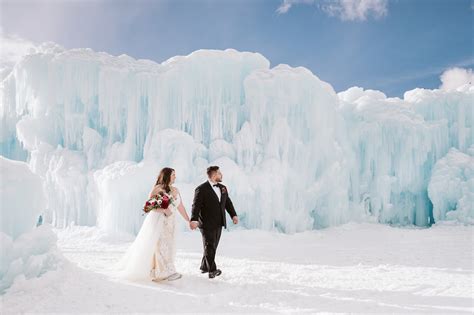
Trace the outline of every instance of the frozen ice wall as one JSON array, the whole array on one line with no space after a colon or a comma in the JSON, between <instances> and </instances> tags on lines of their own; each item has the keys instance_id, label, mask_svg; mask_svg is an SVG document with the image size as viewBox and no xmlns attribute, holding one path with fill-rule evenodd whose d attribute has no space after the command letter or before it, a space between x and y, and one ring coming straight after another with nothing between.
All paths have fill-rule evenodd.
<instances>
[{"instance_id":1,"label":"frozen ice wall","mask_svg":"<svg viewBox=\"0 0 474 315\"><path fill-rule=\"evenodd\" d=\"M205 179L205 168L211 164L220 165L243 225L249 228L274 229L285 232L294 232L340 224L352 220L372 220L385 223L429 225L433 207L427 189L433 166L452 146L464 153L473 141L472 87L468 86L456 91L418 90L407 92L404 99L388 98L380 92L355 88L336 94L330 85L322 81L305 68L282 65L271 68L268 60L256 53L204 50L173 58L161 64L146 60L137 60L125 55L116 57L86 49L66 50L54 44L45 44L20 61L0 85L0 113L1 117L0 152L4 157L27 161L34 172L42 179L46 195L45 216L47 221L61 227L71 224L97 225L113 232L137 232L143 219L140 209L161 168L165 166L175 167L186 207L190 210L193 188Z\"/></svg>"},{"instance_id":2,"label":"frozen ice wall","mask_svg":"<svg viewBox=\"0 0 474 315\"><path fill-rule=\"evenodd\" d=\"M234 137L235 163L247 175L246 180L233 186L249 190L249 192L242 191L242 204L249 225L266 229L276 228L292 232L334 225L361 217L360 208L353 206L352 190L350 182L350 174L353 155L346 137L347 131L343 118L338 110L338 97L330 85L320 80L304 67L292 68L286 65L280 65L272 69L258 69L247 77L244 83L246 100L245 109L249 120Z\"/></svg>"},{"instance_id":3,"label":"frozen ice wall","mask_svg":"<svg viewBox=\"0 0 474 315\"><path fill-rule=\"evenodd\" d=\"M441 151L445 144L435 142L447 126L439 122L428 123L418 115L401 99L389 99L382 92L355 88L339 93L341 101L341 109L345 116L345 121L348 125L350 142L356 155L356 162L354 175L351 179L357 190L366 211L371 215L376 217L382 222L403 225L407 224L428 225L430 217L431 206L426 194L426 189L432 164L434 164L434 155Z\"/></svg>"},{"instance_id":4,"label":"frozen ice wall","mask_svg":"<svg viewBox=\"0 0 474 315\"><path fill-rule=\"evenodd\" d=\"M433 211L435 220L456 220L470 224L474 224L474 146L472 146L467 153L463 153L454 148L449 151L447 155L436 162L428 188L428 194L434 205Z\"/></svg>"},{"instance_id":5,"label":"frozen ice wall","mask_svg":"<svg viewBox=\"0 0 474 315\"><path fill-rule=\"evenodd\" d=\"M438 143L443 140L448 142L443 144L444 149L453 147L465 152L474 142L474 94L472 84L467 84L449 92L439 89L435 90L417 89L412 90L405 93L404 98L407 102L410 108L422 116L425 121L430 122L441 122L446 124L446 128L442 134L443 139L439 139Z\"/></svg>"},{"instance_id":6,"label":"frozen ice wall","mask_svg":"<svg viewBox=\"0 0 474 315\"><path fill-rule=\"evenodd\" d=\"M428 196L427 189L435 163L453 147L465 151L472 145L474 137L473 119L474 111L474 90L472 85L464 85L453 91L416 89L405 93L404 99L388 98L381 92L354 87L338 94L341 100L341 108L350 132L348 136L356 154L357 170L354 180L365 207L371 215L375 215L379 221L395 224L414 224L422 226L430 224L441 217L433 218L433 196ZM461 186L454 186L454 190L461 191Z\"/></svg>"}]
</instances>

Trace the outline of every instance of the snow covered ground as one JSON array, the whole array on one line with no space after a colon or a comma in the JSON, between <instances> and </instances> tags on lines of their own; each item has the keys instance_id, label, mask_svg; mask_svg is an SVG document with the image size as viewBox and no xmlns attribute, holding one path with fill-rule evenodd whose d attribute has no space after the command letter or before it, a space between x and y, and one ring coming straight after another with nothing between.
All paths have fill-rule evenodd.
<instances>
[{"instance_id":1,"label":"snow covered ground","mask_svg":"<svg viewBox=\"0 0 474 315\"><path fill-rule=\"evenodd\" d=\"M119 258L130 244L130 238L111 236L94 227L73 227L56 230L59 248L67 260L58 270L48 272L39 278L16 281L1 298L1 314L32 312L46 313L61 312L108 312L135 313L156 312L189 313L208 312L225 313L230 312L253 313L279 312L302 313L308 312L447 313L474 313L473 282L473 226L438 224L429 229L397 228L384 225L348 223L342 226L290 235L254 230L235 230L223 233L216 260L224 274L212 281L198 271L201 254L201 241L199 232L181 232L178 237L177 268L184 276L178 281L157 283L151 282L132 283L115 279L109 269Z\"/></svg>"}]
</instances>

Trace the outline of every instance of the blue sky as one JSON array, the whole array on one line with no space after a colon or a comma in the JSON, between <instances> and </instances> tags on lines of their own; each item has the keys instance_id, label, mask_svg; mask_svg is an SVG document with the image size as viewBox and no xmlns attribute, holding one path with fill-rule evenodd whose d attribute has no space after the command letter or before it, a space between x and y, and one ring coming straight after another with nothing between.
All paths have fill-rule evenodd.
<instances>
[{"instance_id":1,"label":"blue sky","mask_svg":"<svg viewBox=\"0 0 474 315\"><path fill-rule=\"evenodd\" d=\"M175 55L186 55L197 49L219 49L234 48L238 50L258 52L270 60L272 67L280 63L306 67L323 80L329 82L338 92L354 86L381 90L389 96L402 96L404 91L417 87L436 88L440 85L439 76L446 69L455 66L469 68L474 67L473 47L473 2L469 0L246 0L219 0L129 1L123 0L67 1L51 0L47 1L1 0L0 23L4 33L11 34L36 42L53 41L67 48L87 47L117 55L125 53L135 58L144 58L161 62Z\"/></svg>"}]
</instances>

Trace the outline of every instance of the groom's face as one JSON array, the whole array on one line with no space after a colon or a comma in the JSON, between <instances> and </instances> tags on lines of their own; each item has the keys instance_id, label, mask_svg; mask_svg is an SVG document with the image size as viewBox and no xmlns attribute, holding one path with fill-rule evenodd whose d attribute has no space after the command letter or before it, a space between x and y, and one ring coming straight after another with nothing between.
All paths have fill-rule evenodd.
<instances>
[{"instance_id":1,"label":"groom's face","mask_svg":"<svg viewBox=\"0 0 474 315\"><path fill-rule=\"evenodd\" d=\"M214 174L214 182L218 182L216 183L222 182L222 174L220 170L217 170Z\"/></svg>"}]
</instances>

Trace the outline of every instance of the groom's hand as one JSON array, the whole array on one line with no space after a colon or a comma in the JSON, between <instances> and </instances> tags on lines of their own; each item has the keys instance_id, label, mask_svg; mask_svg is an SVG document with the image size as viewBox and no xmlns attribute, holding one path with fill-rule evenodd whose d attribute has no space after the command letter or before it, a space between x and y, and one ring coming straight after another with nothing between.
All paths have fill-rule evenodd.
<instances>
[{"instance_id":1,"label":"groom's hand","mask_svg":"<svg viewBox=\"0 0 474 315\"><path fill-rule=\"evenodd\" d=\"M236 216L235 215L232 219L232 220L234 224L238 224L238 217Z\"/></svg>"},{"instance_id":2,"label":"groom's hand","mask_svg":"<svg viewBox=\"0 0 474 315\"><path fill-rule=\"evenodd\" d=\"M198 227L198 222L196 221L190 221L190 227L193 231L194 230Z\"/></svg>"}]
</instances>

